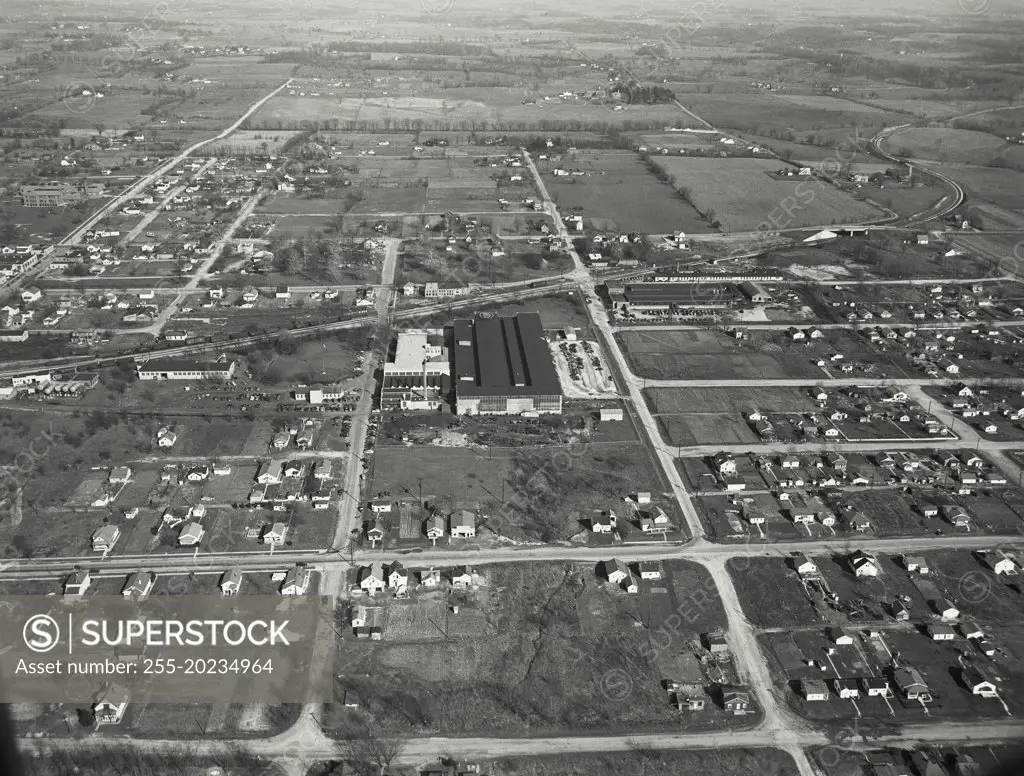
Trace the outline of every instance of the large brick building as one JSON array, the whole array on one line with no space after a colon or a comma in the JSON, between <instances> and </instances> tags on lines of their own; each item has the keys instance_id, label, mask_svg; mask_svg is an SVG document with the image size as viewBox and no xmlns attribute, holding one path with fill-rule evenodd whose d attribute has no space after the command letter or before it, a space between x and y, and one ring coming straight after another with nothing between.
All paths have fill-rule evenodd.
<instances>
[{"instance_id":1,"label":"large brick building","mask_svg":"<svg viewBox=\"0 0 1024 776\"><path fill-rule=\"evenodd\" d=\"M93 198L101 196L105 190L102 184L94 184L81 181L48 181L40 184L27 184L20 187L19 192L22 198L23 205L27 207L43 207L48 208L74 204Z\"/></svg>"}]
</instances>

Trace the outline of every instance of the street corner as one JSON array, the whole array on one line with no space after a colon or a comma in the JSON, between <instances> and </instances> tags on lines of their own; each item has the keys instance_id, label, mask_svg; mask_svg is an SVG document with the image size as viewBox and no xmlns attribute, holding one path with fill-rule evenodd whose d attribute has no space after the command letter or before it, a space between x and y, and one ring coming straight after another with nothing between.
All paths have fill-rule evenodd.
<instances>
[{"instance_id":1,"label":"street corner","mask_svg":"<svg viewBox=\"0 0 1024 776\"><path fill-rule=\"evenodd\" d=\"M632 693L633 687L633 681L631 676L625 671L621 669L611 669L603 674L600 680L600 690L603 696L609 700L616 703L624 701Z\"/></svg>"}]
</instances>

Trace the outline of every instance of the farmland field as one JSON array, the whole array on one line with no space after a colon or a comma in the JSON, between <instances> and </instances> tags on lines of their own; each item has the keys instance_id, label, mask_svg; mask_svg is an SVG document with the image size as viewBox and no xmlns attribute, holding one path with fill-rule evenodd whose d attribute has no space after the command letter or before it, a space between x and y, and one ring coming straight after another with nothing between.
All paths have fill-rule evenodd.
<instances>
[{"instance_id":1,"label":"farmland field","mask_svg":"<svg viewBox=\"0 0 1024 776\"><path fill-rule=\"evenodd\" d=\"M1011 166L1024 164L1024 146L1009 144L1000 137L986 133L968 130L926 127L912 127L894 133L887 138L885 145L892 152L921 159L982 165L990 164L995 159L1002 158Z\"/></svg>"},{"instance_id":2,"label":"farmland field","mask_svg":"<svg viewBox=\"0 0 1024 776\"><path fill-rule=\"evenodd\" d=\"M785 226L792 227L845 223L857 223L880 218L884 215L880 210L820 181L795 181L774 179L766 173L779 168L779 161L748 158L729 158L725 159L662 157L656 163L676 178L676 186L689 188L694 205L705 214L712 212L726 230L753 230L772 215L785 220ZM784 213L779 217L780 202L787 198L792 198L791 218Z\"/></svg>"},{"instance_id":3,"label":"farmland field","mask_svg":"<svg viewBox=\"0 0 1024 776\"><path fill-rule=\"evenodd\" d=\"M959 183L964 189L970 201L983 200L999 204L1002 208L1024 213L1024 173L1009 169L1003 169L965 165L951 165L943 168L944 172Z\"/></svg>"},{"instance_id":4,"label":"farmland field","mask_svg":"<svg viewBox=\"0 0 1024 776\"><path fill-rule=\"evenodd\" d=\"M832 332L814 347L803 347L766 332L752 331L750 340L740 341L719 332L696 330L679 331L625 331L617 335L629 359L632 371L639 376L658 379L738 379L747 378L756 379L795 378L820 379L826 372L815 364L817 359L826 357L832 349L846 354L848 358L865 354L862 344L843 332Z\"/></svg>"},{"instance_id":5,"label":"farmland field","mask_svg":"<svg viewBox=\"0 0 1024 776\"><path fill-rule=\"evenodd\" d=\"M684 105L716 126L729 127L767 135L769 130L790 131L795 127L805 128L803 135L820 134L822 130L841 129L847 134L854 134L853 127L860 127L862 134L871 134L868 128L896 125L907 121L902 115L828 96L809 95L753 94L746 95L732 94L712 95L682 94L678 97Z\"/></svg>"},{"instance_id":6,"label":"farmland field","mask_svg":"<svg viewBox=\"0 0 1024 776\"><path fill-rule=\"evenodd\" d=\"M579 152L566 165L587 172L586 177L558 178L545 174L545 181L552 196L565 213L580 207L582 214L594 228L603 231L637 232L658 234L681 230L688 232L710 230L697 211L667 184L659 182L633 154L603 154Z\"/></svg>"},{"instance_id":7,"label":"farmland field","mask_svg":"<svg viewBox=\"0 0 1024 776\"><path fill-rule=\"evenodd\" d=\"M661 388L649 389L645 392L648 403L654 412L660 414L714 412L744 414L756 409L764 413L797 413L814 411L817 406L806 389L794 387L740 388Z\"/></svg>"}]
</instances>

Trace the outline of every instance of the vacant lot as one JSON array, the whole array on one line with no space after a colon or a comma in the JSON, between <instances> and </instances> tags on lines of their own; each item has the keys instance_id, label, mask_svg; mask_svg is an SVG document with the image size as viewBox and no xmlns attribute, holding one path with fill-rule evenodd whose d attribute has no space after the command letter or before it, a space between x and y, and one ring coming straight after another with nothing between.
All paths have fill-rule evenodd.
<instances>
[{"instance_id":1,"label":"vacant lot","mask_svg":"<svg viewBox=\"0 0 1024 776\"><path fill-rule=\"evenodd\" d=\"M763 628L786 626L812 625L821 622L823 605L820 610L804 592L797 573L785 559L775 557L769 558L762 557L742 556L729 560L727 567L734 581L745 615L755 626Z\"/></svg>"},{"instance_id":2,"label":"vacant lot","mask_svg":"<svg viewBox=\"0 0 1024 776\"><path fill-rule=\"evenodd\" d=\"M780 163L775 160L736 158L717 159L705 158L660 157L656 163L675 178L677 186L689 189L694 206L711 220L718 220L724 230L754 230L763 222L792 227L865 222L884 216L880 210L820 181L782 180L770 177L767 173L779 169ZM791 197L790 216L779 210L781 201Z\"/></svg>"},{"instance_id":3,"label":"vacant lot","mask_svg":"<svg viewBox=\"0 0 1024 776\"><path fill-rule=\"evenodd\" d=\"M459 613L450 613L442 623L449 636L424 643L422 633L412 633L395 641L365 642L347 638L339 645L337 694L353 694L376 728L388 733L458 735L483 734L520 735L551 733L561 730L604 731L658 729L709 729L728 724L723 714L714 707L697 716L680 715L670 704L654 661L653 634L634 624L643 618L643 595L628 595L596 576L594 564L541 564L529 563L484 568L487 586L468 593L456 593ZM338 706L328 712L327 727L336 727L346 716Z\"/></svg>"},{"instance_id":4,"label":"vacant lot","mask_svg":"<svg viewBox=\"0 0 1024 776\"><path fill-rule=\"evenodd\" d=\"M765 413L797 413L815 411L816 405L808 393L810 386L806 389L794 387L749 388L660 388L650 389L645 392L649 406L657 414L669 414L714 412L745 415L755 409Z\"/></svg>"},{"instance_id":5,"label":"vacant lot","mask_svg":"<svg viewBox=\"0 0 1024 776\"><path fill-rule=\"evenodd\" d=\"M446 507L457 502L476 502L480 510L477 541L498 536L521 541L562 541L575 537L583 541L595 510L615 509L626 518L621 499L637 490L660 491L664 489L646 449L632 441L621 443L587 443L559 448L504 448L489 449L445 448L442 456L434 446L410 447L381 446L373 457L371 493L390 492L394 498L422 499Z\"/></svg>"},{"instance_id":6,"label":"vacant lot","mask_svg":"<svg viewBox=\"0 0 1024 776\"><path fill-rule=\"evenodd\" d=\"M748 339L738 340L722 332L693 329L677 331L627 331L617 335L630 361L632 371L639 376L658 379L744 379L805 378L809 380L820 379L829 373L816 362L837 352L842 353L847 362L862 359L865 365L872 363L875 356L862 340L847 332L833 330L820 340L794 343L785 332L750 330ZM903 376L903 371L892 370L898 376Z\"/></svg>"},{"instance_id":7,"label":"vacant lot","mask_svg":"<svg viewBox=\"0 0 1024 776\"><path fill-rule=\"evenodd\" d=\"M491 761L484 766L497 776L529 773L533 776L620 776L625 773L648 775L659 773L696 774L728 774L732 776L793 776L798 772L789 755L779 750L765 748L753 750L716 748L712 750L669 751L647 750L622 753L561 755L529 758L508 758Z\"/></svg>"}]
</instances>

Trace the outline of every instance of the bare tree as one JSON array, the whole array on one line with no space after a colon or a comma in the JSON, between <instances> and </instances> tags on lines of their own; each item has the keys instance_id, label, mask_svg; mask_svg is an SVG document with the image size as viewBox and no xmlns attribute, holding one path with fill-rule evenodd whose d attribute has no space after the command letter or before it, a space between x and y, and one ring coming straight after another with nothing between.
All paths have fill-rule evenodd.
<instances>
[{"instance_id":1,"label":"bare tree","mask_svg":"<svg viewBox=\"0 0 1024 776\"><path fill-rule=\"evenodd\" d=\"M347 762L363 776L383 776L401 752L404 745L401 739L374 735L370 733L366 738L348 738L341 741L341 750Z\"/></svg>"}]
</instances>

